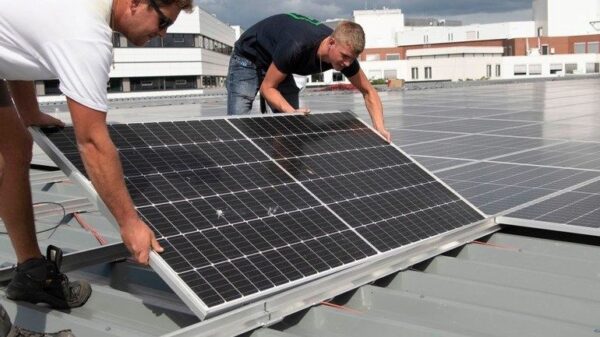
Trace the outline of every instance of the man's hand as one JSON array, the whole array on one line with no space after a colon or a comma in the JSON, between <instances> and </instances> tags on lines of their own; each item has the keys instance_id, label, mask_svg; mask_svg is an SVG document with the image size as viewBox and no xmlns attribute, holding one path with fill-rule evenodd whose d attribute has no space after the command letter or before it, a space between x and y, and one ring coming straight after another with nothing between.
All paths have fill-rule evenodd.
<instances>
[{"instance_id":1,"label":"man's hand","mask_svg":"<svg viewBox=\"0 0 600 337\"><path fill-rule=\"evenodd\" d=\"M391 143L391 135L389 131L384 127L383 126L378 128L377 127L375 128L380 135L389 143Z\"/></svg>"},{"instance_id":2,"label":"man's hand","mask_svg":"<svg viewBox=\"0 0 600 337\"><path fill-rule=\"evenodd\" d=\"M159 253L161 253L165 250L160 246L153 233L150 229L141 219L137 218L137 219L121 226L121 235L124 243L134 258L136 262L147 266L149 262L149 253L151 249Z\"/></svg>"},{"instance_id":3,"label":"man's hand","mask_svg":"<svg viewBox=\"0 0 600 337\"><path fill-rule=\"evenodd\" d=\"M49 115L45 113L40 112L26 119L24 118L24 122L26 127L32 126L45 127L58 127L62 128L66 125L60 120Z\"/></svg>"},{"instance_id":4,"label":"man's hand","mask_svg":"<svg viewBox=\"0 0 600 337\"><path fill-rule=\"evenodd\" d=\"M295 113L301 113L305 115L306 116L311 112L310 108L298 108L300 109L296 109L292 112Z\"/></svg>"}]
</instances>

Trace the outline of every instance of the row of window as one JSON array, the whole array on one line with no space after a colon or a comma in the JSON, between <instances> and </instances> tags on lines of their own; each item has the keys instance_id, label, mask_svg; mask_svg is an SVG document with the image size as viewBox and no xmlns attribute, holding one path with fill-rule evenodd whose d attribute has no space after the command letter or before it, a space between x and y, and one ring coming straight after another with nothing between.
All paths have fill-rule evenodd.
<instances>
[{"instance_id":1,"label":"row of window","mask_svg":"<svg viewBox=\"0 0 600 337\"><path fill-rule=\"evenodd\" d=\"M377 61L381 60L381 55L379 54L367 54L366 57L366 61ZM392 53L394 54L386 54L385 56L385 60L400 60L400 54L396 53Z\"/></svg>"},{"instance_id":2,"label":"row of window","mask_svg":"<svg viewBox=\"0 0 600 337\"><path fill-rule=\"evenodd\" d=\"M492 78L492 66L493 65L489 64L487 65L486 66L486 77L488 78ZM500 64L496 64L495 67L495 77L501 77L501 66Z\"/></svg>"},{"instance_id":3,"label":"row of window","mask_svg":"<svg viewBox=\"0 0 600 337\"><path fill-rule=\"evenodd\" d=\"M535 75L542 75L542 64L518 64L514 66L514 76ZM555 64L550 64L549 71L550 74L557 74L561 73L568 74L575 74L579 72L578 65L577 63L571 63L563 64L557 63ZM586 63L585 73L588 74L600 73L600 63Z\"/></svg>"},{"instance_id":4,"label":"row of window","mask_svg":"<svg viewBox=\"0 0 600 337\"><path fill-rule=\"evenodd\" d=\"M411 70L411 79L414 80L419 80L419 68L417 67L412 67ZM432 79L432 68L430 67L424 67L424 79Z\"/></svg>"},{"instance_id":5,"label":"row of window","mask_svg":"<svg viewBox=\"0 0 600 337\"><path fill-rule=\"evenodd\" d=\"M480 32L478 31L467 31L465 36L466 40L479 40L480 38ZM423 35L423 43L425 44L429 44L429 35L425 34L427 35ZM454 41L454 33L448 33L448 37L447 41L450 42Z\"/></svg>"},{"instance_id":6,"label":"row of window","mask_svg":"<svg viewBox=\"0 0 600 337\"><path fill-rule=\"evenodd\" d=\"M129 47L138 48L201 48L213 51L227 55L232 55L233 47L213 39L200 34L175 34L169 33L162 37L158 36L148 41L146 45L139 47L129 43L129 41L122 39L119 33L115 32L113 35L113 46L119 48Z\"/></svg>"},{"instance_id":7,"label":"row of window","mask_svg":"<svg viewBox=\"0 0 600 337\"><path fill-rule=\"evenodd\" d=\"M316 74L311 74L310 77L310 82L313 83L320 83L324 82L324 74L322 73L318 73ZM343 82L344 80L344 76L341 72L335 71L332 74L332 81L335 82Z\"/></svg>"},{"instance_id":8,"label":"row of window","mask_svg":"<svg viewBox=\"0 0 600 337\"><path fill-rule=\"evenodd\" d=\"M172 77L147 77L129 78L128 84L123 78L111 78L107 85L107 89L109 93L126 92L152 91L173 90L198 89L198 76L174 76ZM201 76L201 88L223 87L225 82L225 76ZM44 80L44 95L60 95L59 80Z\"/></svg>"},{"instance_id":9,"label":"row of window","mask_svg":"<svg viewBox=\"0 0 600 337\"><path fill-rule=\"evenodd\" d=\"M574 53L576 54L593 53L600 53L600 42L598 41L594 41L585 43L587 42L574 43Z\"/></svg>"}]
</instances>

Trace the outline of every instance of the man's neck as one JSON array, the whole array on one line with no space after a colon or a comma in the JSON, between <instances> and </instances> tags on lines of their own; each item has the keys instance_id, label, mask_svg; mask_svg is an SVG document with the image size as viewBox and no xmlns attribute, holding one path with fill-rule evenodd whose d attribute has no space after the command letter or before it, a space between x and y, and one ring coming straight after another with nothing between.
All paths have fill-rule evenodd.
<instances>
[{"instance_id":1,"label":"man's neck","mask_svg":"<svg viewBox=\"0 0 600 337\"><path fill-rule=\"evenodd\" d=\"M317 56L321 62L329 62L328 55L328 37L326 37L326 38L322 40L317 50Z\"/></svg>"}]
</instances>

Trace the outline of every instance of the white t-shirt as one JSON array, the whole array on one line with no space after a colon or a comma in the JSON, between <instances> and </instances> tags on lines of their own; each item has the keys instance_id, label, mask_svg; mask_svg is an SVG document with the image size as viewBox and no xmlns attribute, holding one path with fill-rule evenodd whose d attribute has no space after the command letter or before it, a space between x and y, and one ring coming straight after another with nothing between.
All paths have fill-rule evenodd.
<instances>
[{"instance_id":1,"label":"white t-shirt","mask_svg":"<svg viewBox=\"0 0 600 337\"><path fill-rule=\"evenodd\" d=\"M99 111L107 111L107 85L112 57L112 31L109 24L112 0L0 0L0 77L9 80L37 80L58 79L60 83L60 90L68 97L83 105Z\"/></svg>"}]
</instances>

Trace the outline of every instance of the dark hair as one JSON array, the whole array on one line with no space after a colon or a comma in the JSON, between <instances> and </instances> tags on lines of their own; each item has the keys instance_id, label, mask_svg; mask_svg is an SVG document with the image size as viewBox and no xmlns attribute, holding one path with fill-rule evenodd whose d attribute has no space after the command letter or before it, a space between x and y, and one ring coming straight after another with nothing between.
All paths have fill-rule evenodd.
<instances>
[{"instance_id":1,"label":"dark hair","mask_svg":"<svg viewBox=\"0 0 600 337\"><path fill-rule=\"evenodd\" d=\"M157 4L160 6L167 6L176 3L180 9L184 10L186 12L192 12L193 6L193 0L156 0Z\"/></svg>"}]
</instances>

